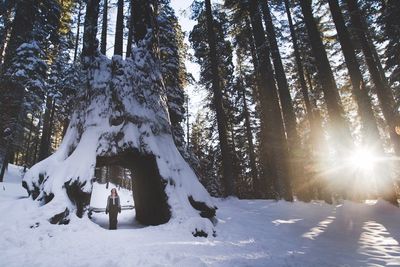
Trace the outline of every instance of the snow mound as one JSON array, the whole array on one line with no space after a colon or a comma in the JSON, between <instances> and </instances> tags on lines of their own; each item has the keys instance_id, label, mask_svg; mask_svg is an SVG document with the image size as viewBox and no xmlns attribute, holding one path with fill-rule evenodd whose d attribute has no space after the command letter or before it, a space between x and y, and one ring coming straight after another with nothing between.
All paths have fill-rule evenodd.
<instances>
[{"instance_id":1,"label":"snow mound","mask_svg":"<svg viewBox=\"0 0 400 267\"><path fill-rule=\"evenodd\" d=\"M8 164L8 167L5 173L4 178L4 182L11 183L17 183L21 184L24 173L25 175L24 167L15 165L13 164Z\"/></svg>"}]
</instances>

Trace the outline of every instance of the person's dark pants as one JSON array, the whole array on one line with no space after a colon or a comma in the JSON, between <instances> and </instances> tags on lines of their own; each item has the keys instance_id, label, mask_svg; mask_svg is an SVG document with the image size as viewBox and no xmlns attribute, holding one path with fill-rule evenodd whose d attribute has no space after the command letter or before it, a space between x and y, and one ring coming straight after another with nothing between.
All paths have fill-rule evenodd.
<instances>
[{"instance_id":1,"label":"person's dark pants","mask_svg":"<svg viewBox=\"0 0 400 267\"><path fill-rule=\"evenodd\" d=\"M111 209L109 213L109 228L110 230L117 229L117 222L118 210Z\"/></svg>"}]
</instances>

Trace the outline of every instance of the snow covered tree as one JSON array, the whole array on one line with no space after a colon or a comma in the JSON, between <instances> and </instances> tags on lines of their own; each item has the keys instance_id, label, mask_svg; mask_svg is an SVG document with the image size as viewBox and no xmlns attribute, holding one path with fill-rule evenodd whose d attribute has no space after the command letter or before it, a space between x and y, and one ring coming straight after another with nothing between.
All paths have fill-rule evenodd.
<instances>
[{"instance_id":1,"label":"snow covered tree","mask_svg":"<svg viewBox=\"0 0 400 267\"><path fill-rule=\"evenodd\" d=\"M83 50L81 55L85 89L79 93L69 127L59 149L51 156L32 167L24 177L23 184L32 198L44 205L44 215L49 217L52 224L65 224L70 222L72 216L82 217L89 203L91 193L95 167L106 165L119 165L131 169L135 178L132 184L137 220L145 225L158 225L172 220L178 223L185 223L195 236L213 234L213 224L208 220L215 216L215 207L206 190L202 187L195 174L179 153L174 142L167 110L165 89L160 71L159 58L158 29L156 15L158 9L157 1L138 0L134 2L134 37L135 45L132 51L132 58L123 61L121 57L106 58L98 50L98 42L96 38L99 7L99 0L88 0L86 10Z\"/></svg>"},{"instance_id":2,"label":"snow covered tree","mask_svg":"<svg viewBox=\"0 0 400 267\"><path fill-rule=\"evenodd\" d=\"M13 143L17 141L17 136L20 136L24 111L27 110L33 110L36 103L33 99L43 97L45 71L48 67L44 61L45 56L43 49L38 42L34 39L38 31L36 29L35 24L39 23L40 17L38 10L39 2L35 1L20 1L16 6L15 16L13 22L12 28L0 74L0 105L3 110L0 115L0 180L2 180L5 170L13 152Z\"/></svg>"}]
</instances>

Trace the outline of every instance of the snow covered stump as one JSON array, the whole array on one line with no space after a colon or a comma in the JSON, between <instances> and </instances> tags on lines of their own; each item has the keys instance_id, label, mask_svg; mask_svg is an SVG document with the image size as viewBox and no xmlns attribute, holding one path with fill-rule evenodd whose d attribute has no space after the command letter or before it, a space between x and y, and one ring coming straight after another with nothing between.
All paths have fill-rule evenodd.
<instances>
[{"instance_id":1,"label":"snow covered stump","mask_svg":"<svg viewBox=\"0 0 400 267\"><path fill-rule=\"evenodd\" d=\"M215 233L211 219L216 215L216 208L205 188L201 185L192 169L182 157L174 143L166 103L164 88L158 65L148 48L152 37L151 30L146 36L132 52L132 59L122 60L121 56L114 56L111 60L97 53L93 56L84 58L86 90L77 98L77 105L66 134L58 150L51 156L33 166L26 174L23 180L23 185L33 199L43 204L44 213L53 224L68 224L72 215L82 217L87 209L92 190L95 165L120 165L126 168L130 168L134 175L132 188L135 202L136 218L140 223L147 225L157 225L173 221L187 225L194 236L207 236Z\"/></svg>"}]
</instances>

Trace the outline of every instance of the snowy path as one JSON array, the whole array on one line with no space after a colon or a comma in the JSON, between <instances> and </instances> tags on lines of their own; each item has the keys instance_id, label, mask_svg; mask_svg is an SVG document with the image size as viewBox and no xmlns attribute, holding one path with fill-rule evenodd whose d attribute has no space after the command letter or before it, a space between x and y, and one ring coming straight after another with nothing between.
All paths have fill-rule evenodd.
<instances>
[{"instance_id":1,"label":"snowy path","mask_svg":"<svg viewBox=\"0 0 400 267\"><path fill-rule=\"evenodd\" d=\"M72 218L72 224L65 226L50 225L41 215L41 209L32 200L22 197L26 194L17 183L2 183L0 187L0 228L2 232L0 242L0 266L14 267L25 266L121 266L180 266L184 267L209 266L384 266L400 266L400 210L380 201L374 204L359 204L347 202L341 205L328 205L321 203L292 203L261 200L216 200L219 208L217 212L219 221L217 227L217 238L195 238L190 234L187 224L169 224L156 227L141 227L133 221L134 211L126 211L121 214L119 231L106 231L107 219L104 214L100 214L94 219L100 226L86 218L82 219ZM29 228L36 222L40 222L40 226Z\"/></svg>"}]
</instances>

